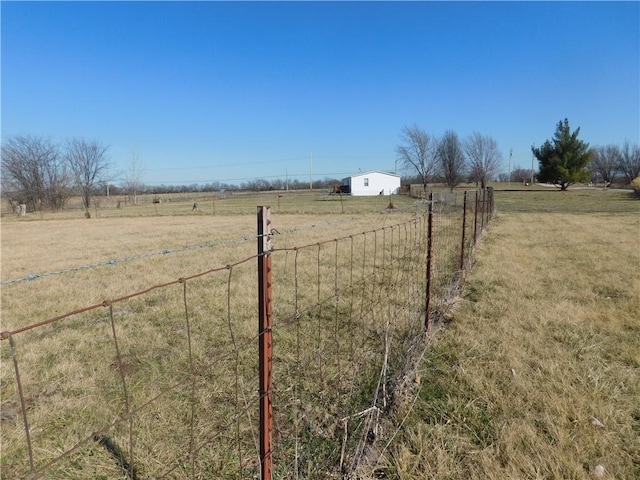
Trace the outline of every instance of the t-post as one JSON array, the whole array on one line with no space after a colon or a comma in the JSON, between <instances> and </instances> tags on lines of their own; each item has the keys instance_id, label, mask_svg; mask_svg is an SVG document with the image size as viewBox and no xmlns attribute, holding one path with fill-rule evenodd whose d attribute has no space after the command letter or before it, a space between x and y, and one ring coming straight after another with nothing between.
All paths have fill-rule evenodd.
<instances>
[{"instance_id":1,"label":"t-post","mask_svg":"<svg viewBox=\"0 0 640 480\"><path fill-rule=\"evenodd\" d=\"M270 207L259 206L257 214L258 268L258 292L259 314L258 342L259 346L259 388L260 452L261 480L272 480L272 429L273 419L272 396L272 332L271 328L272 306L272 279L271 262Z\"/></svg>"}]
</instances>

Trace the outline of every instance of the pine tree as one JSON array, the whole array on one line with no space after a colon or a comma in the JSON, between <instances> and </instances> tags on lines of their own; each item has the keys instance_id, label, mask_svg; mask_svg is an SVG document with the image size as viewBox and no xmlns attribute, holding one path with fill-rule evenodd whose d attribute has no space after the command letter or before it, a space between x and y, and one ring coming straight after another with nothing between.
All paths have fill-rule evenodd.
<instances>
[{"instance_id":1,"label":"pine tree","mask_svg":"<svg viewBox=\"0 0 640 480\"><path fill-rule=\"evenodd\" d=\"M552 141L546 140L544 144L539 148L532 147L532 151L539 163L539 169L538 180L543 183L547 182L552 184L564 191L572 184L588 181L590 175L586 168L591 160L593 153L589 148L589 144L578 139L580 130L579 126L572 134L568 121L565 117L565 121L558 122Z\"/></svg>"}]
</instances>

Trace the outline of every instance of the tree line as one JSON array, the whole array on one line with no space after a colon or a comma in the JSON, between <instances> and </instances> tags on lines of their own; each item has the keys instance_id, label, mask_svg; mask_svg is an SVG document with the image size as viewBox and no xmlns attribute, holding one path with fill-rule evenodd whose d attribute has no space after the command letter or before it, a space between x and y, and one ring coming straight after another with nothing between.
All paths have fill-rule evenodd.
<instances>
[{"instance_id":1,"label":"tree line","mask_svg":"<svg viewBox=\"0 0 640 480\"><path fill-rule=\"evenodd\" d=\"M430 134L415 124L402 130L399 144L396 149L397 159L407 173L413 174L426 192L428 183L443 183L452 190L462 182L473 182L484 189L490 180L509 181L513 178L520 182L527 182L533 174L531 170L519 168L510 173L509 178L501 172L503 157L496 140L490 136L475 132L462 140L455 131L448 130L440 137ZM572 131L567 118L556 125L556 130L551 140L547 140L538 148L532 146L532 153L538 161L538 170L535 175L539 182L550 183L563 190L576 183L585 183L600 178L606 187L619 177L629 186L640 174L640 147L627 141L621 146L611 144L590 148L589 144L578 138L581 128Z\"/></svg>"},{"instance_id":2,"label":"tree line","mask_svg":"<svg viewBox=\"0 0 640 480\"><path fill-rule=\"evenodd\" d=\"M602 146L597 146L593 148L593 157L588 168L592 175L592 179L596 180L601 179L606 186L620 179L627 185L631 184L635 178L640 177L640 146L631 144L627 140L621 145L610 144Z\"/></svg>"},{"instance_id":3,"label":"tree line","mask_svg":"<svg viewBox=\"0 0 640 480\"><path fill-rule=\"evenodd\" d=\"M23 203L28 211L36 211L41 208L52 210L62 209L72 196L80 194L84 209L90 209L92 197L115 195L128 195L133 204L137 203L137 195L144 194L180 193L194 192L297 190L312 188L317 189L331 188L342 181L334 178L315 179L311 182L294 179L259 179L249 180L238 185L220 182L211 182L203 184L150 186L143 183L144 167L135 153L128 171L124 173L113 172L108 153L108 147L95 140L73 138L61 145L39 136L26 135L13 137L4 142L1 148L1 170L2 194L14 207ZM124 178L119 185L113 184L112 180L117 177Z\"/></svg>"},{"instance_id":4,"label":"tree line","mask_svg":"<svg viewBox=\"0 0 640 480\"><path fill-rule=\"evenodd\" d=\"M640 148L627 141L620 147L613 144L589 148L589 144L579 139L580 127L572 131L567 118L557 123L555 132L551 140L547 140L538 148L532 147L532 152L538 160L540 168L538 179L542 182L552 183L562 190L566 190L571 184L593 181L600 177L605 187L613 182L617 174L624 178L625 185L631 184L640 174Z\"/></svg>"},{"instance_id":5,"label":"tree line","mask_svg":"<svg viewBox=\"0 0 640 480\"><path fill-rule=\"evenodd\" d=\"M81 195L84 207L88 209L96 184L103 180L103 176L109 165L107 152L109 148L96 141L72 138L62 147L44 138L33 136L17 136L9 139L1 147L2 194L14 204L25 204L30 212L42 207L53 209L61 209L73 194Z\"/></svg>"},{"instance_id":6,"label":"tree line","mask_svg":"<svg viewBox=\"0 0 640 480\"><path fill-rule=\"evenodd\" d=\"M454 130L448 130L440 137L431 134L414 124L403 129L400 136L402 142L396 147L397 160L406 172L416 176L425 191L429 183L443 183L452 190L461 183L467 181L474 182L482 188L486 187L488 182L494 179L502 168L503 157L496 140L490 136L475 132L466 138L462 140Z\"/></svg>"},{"instance_id":7,"label":"tree line","mask_svg":"<svg viewBox=\"0 0 640 480\"><path fill-rule=\"evenodd\" d=\"M142 181L144 168L135 154L128 172L117 175L110 168L108 147L97 141L73 138L61 146L41 137L28 135L11 137L1 146L1 169L2 195L14 205L24 203L30 212L40 208L61 209L72 195L81 195L84 208L89 209L92 196L127 194L135 204L138 194L183 193L188 192L298 190L310 188L309 182L293 179L253 179L238 185L218 182L204 184L147 186ZM406 175L402 183L420 183L426 192L427 184L442 183L452 190L462 182L473 182L484 189L493 180L507 180L502 172L503 157L496 140L491 136L475 132L463 139L454 130L447 130L440 138L415 125L403 128L396 151L396 160ZM553 137L538 148L532 147L532 152L540 165L536 177L538 181L551 183L563 190L576 183L601 180L605 186L621 178L627 185L640 176L640 147L627 141L620 146L612 144L590 148L588 144L578 138L580 128L572 131L567 120L558 122ZM315 189L331 188L341 182L340 178L313 179L311 187ZM532 171L520 168L515 170L509 177L522 182L529 181ZM124 178L120 186L112 184L110 180L118 176Z\"/></svg>"},{"instance_id":8,"label":"tree line","mask_svg":"<svg viewBox=\"0 0 640 480\"><path fill-rule=\"evenodd\" d=\"M200 184L194 183L187 185L169 185L163 184L155 186L145 186L145 193L164 194L162 193L215 192L231 192L248 191L255 192L291 190L308 190L310 185L308 180L304 181L298 179L278 178L269 180L267 179L258 178L235 184L231 184L218 181ZM328 189L336 185L342 183L340 179L326 177L323 179L314 179L312 182L312 189Z\"/></svg>"}]
</instances>

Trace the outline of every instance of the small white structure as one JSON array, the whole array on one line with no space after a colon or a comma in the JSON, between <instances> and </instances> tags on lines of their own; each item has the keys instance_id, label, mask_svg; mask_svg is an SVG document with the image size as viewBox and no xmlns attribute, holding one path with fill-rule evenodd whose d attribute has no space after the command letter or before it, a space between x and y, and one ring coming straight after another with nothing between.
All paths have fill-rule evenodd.
<instances>
[{"instance_id":1,"label":"small white structure","mask_svg":"<svg viewBox=\"0 0 640 480\"><path fill-rule=\"evenodd\" d=\"M26 204L17 204L15 205L14 206L14 210L17 216L25 216L26 214Z\"/></svg>"},{"instance_id":2,"label":"small white structure","mask_svg":"<svg viewBox=\"0 0 640 480\"><path fill-rule=\"evenodd\" d=\"M342 188L344 193L349 193L355 196L380 195L387 195L398 194L400 191L401 180L399 175L391 173L374 170L369 172L359 173L343 179L342 182Z\"/></svg>"}]
</instances>

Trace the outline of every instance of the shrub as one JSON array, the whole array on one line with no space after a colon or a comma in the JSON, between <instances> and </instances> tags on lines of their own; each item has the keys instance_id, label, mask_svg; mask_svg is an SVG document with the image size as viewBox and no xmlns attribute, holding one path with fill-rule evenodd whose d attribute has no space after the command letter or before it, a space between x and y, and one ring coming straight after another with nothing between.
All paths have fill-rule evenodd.
<instances>
[{"instance_id":1,"label":"shrub","mask_svg":"<svg viewBox=\"0 0 640 480\"><path fill-rule=\"evenodd\" d=\"M631 183L631 187L633 188L634 193L637 198L640 198L640 177L636 177Z\"/></svg>"}]
</instances>

